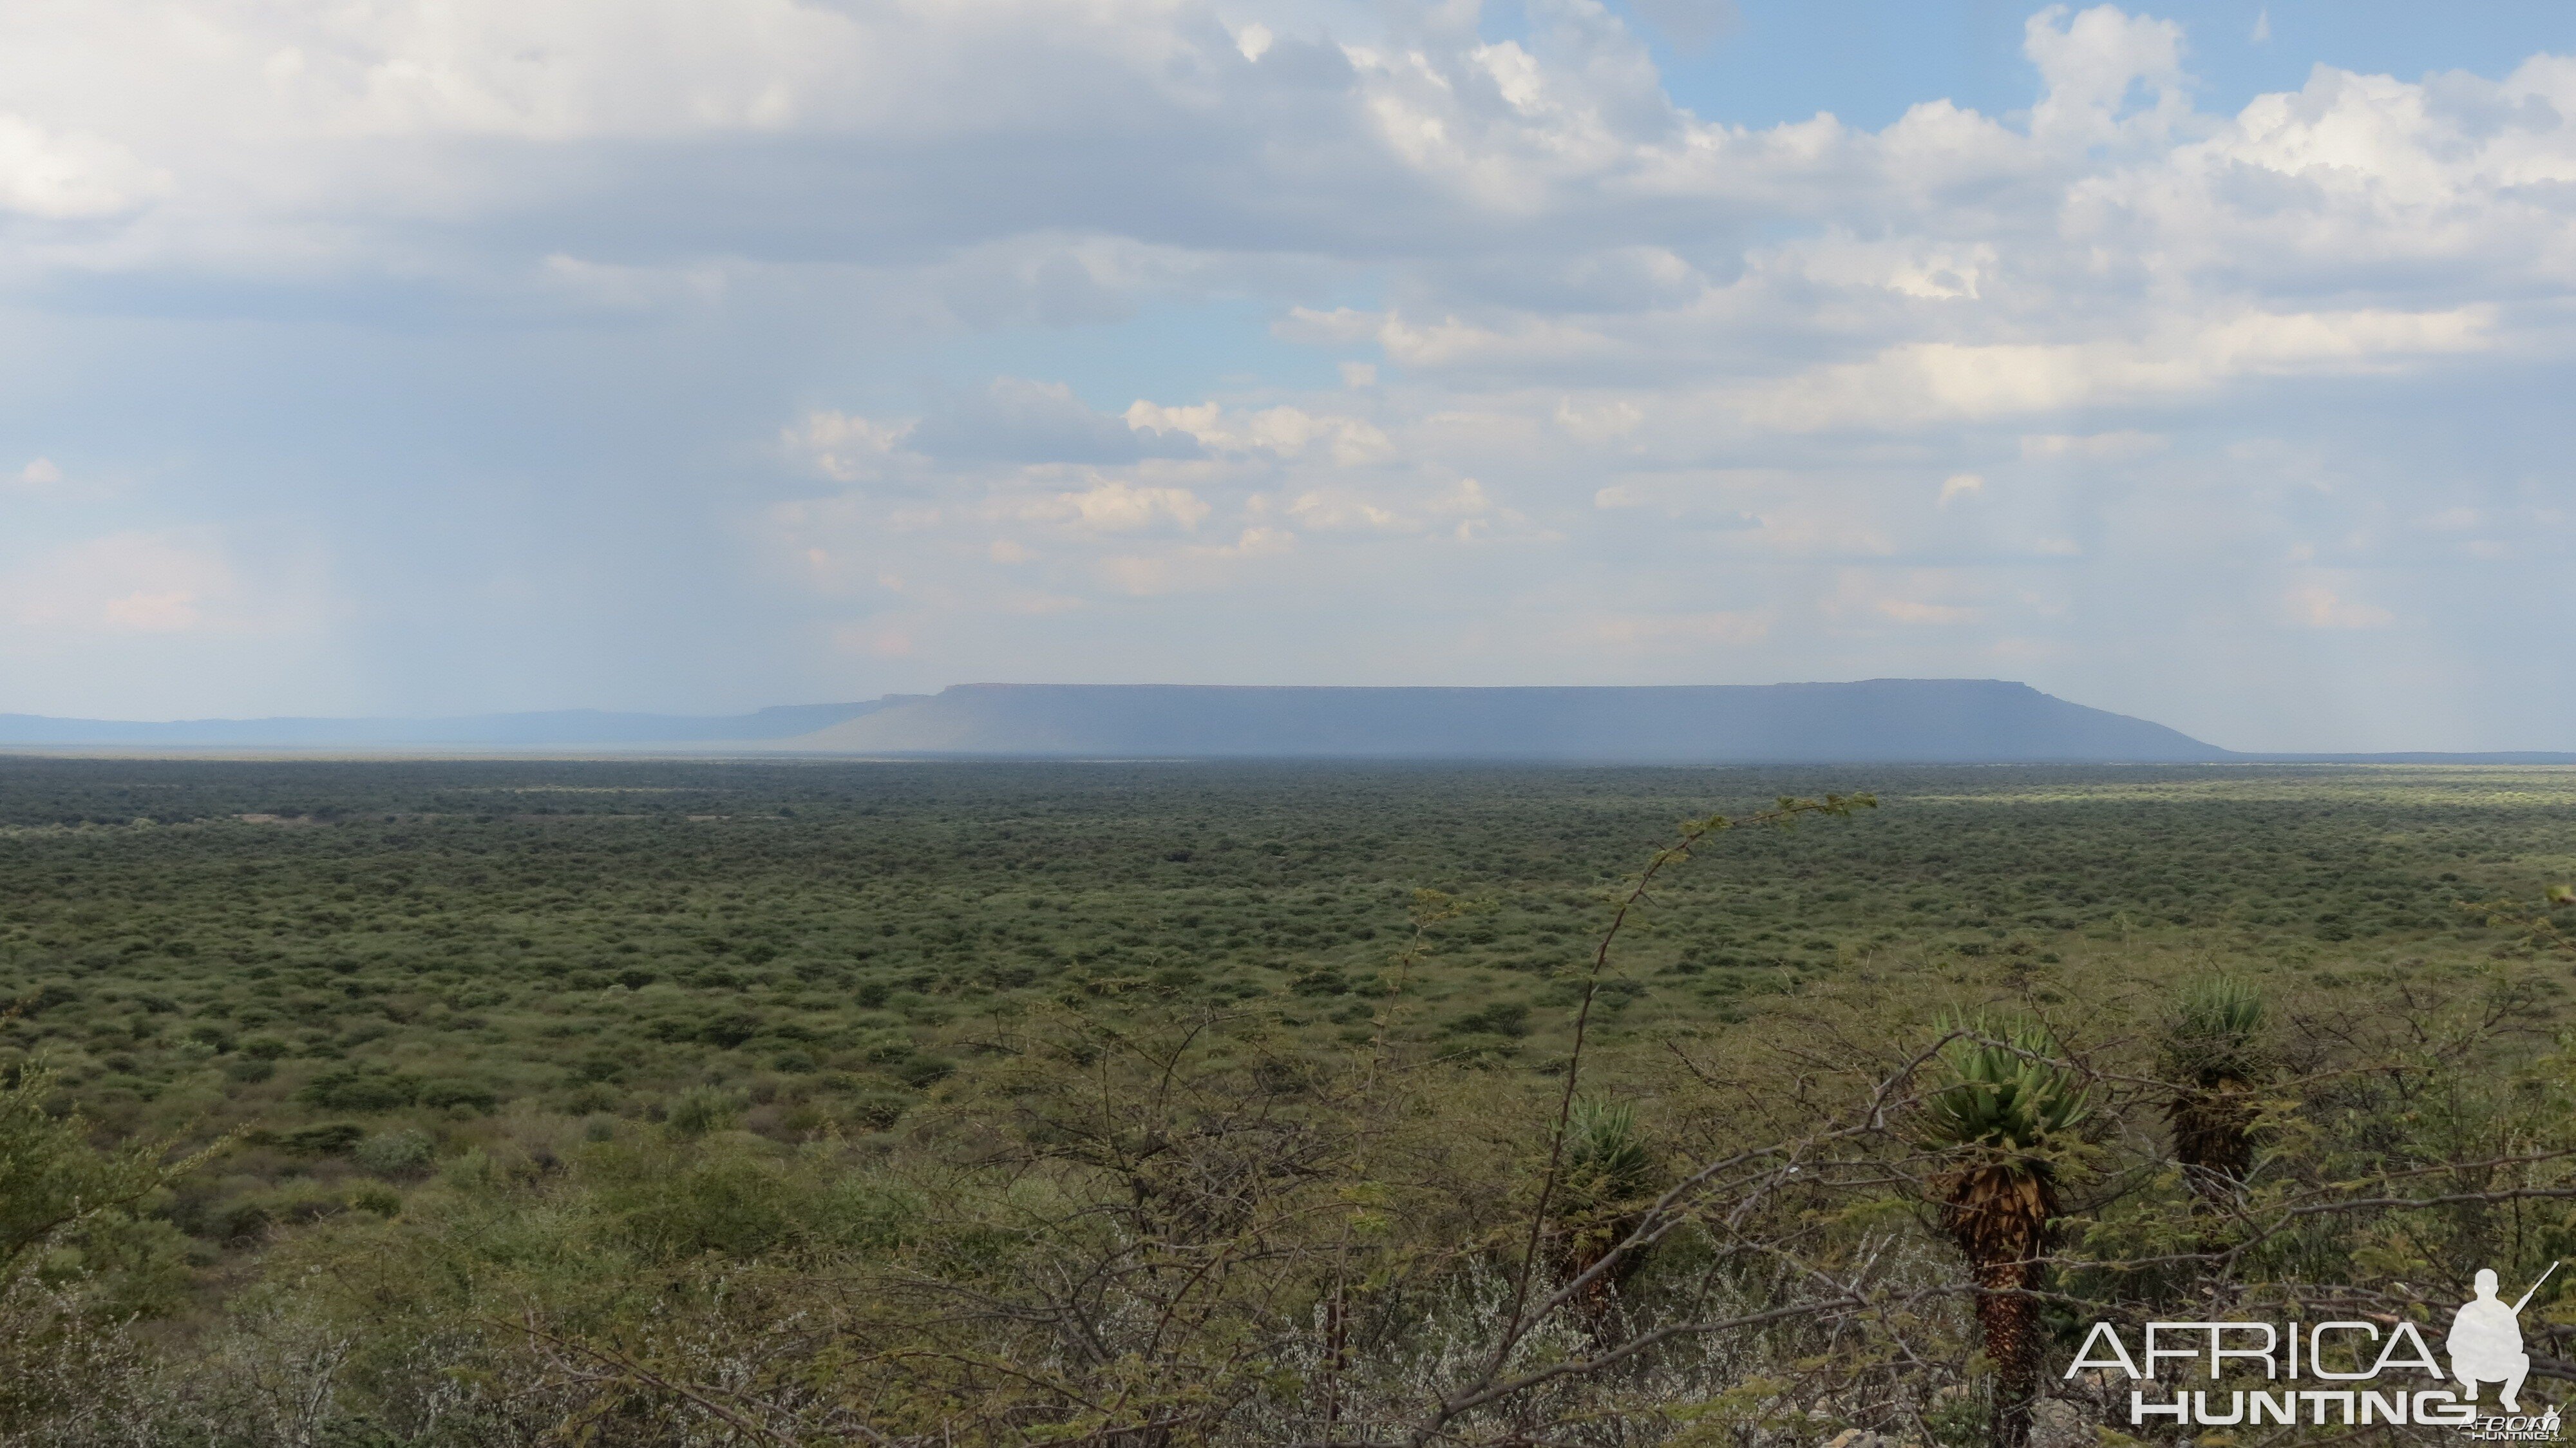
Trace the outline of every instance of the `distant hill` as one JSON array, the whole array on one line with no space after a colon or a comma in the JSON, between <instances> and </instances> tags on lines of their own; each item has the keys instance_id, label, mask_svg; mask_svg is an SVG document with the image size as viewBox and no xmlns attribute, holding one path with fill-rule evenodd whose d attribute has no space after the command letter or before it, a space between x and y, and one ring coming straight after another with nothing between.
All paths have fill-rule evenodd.
<instances>
[{"instance_id":1,"label":"distant hill","mask_svg":"<svg viewBox=\"0 0 2576 1448\"><path fill-rule=\"evenodd\" d=\"M690 716L574 710L429 718L273 718L138 722L0 714L0 746L57 750L498 751L522 750L1023 758L1299 758L1727 763L1866 762L1908 763L2189 762L2360 764L2576 764L2576 753L2239 754L2206 744L2159 724L2081 706L2005 680L1877 680L1848 683L1647 687L1234 687L1167 685L959 685L935 695L890 695L873 701L772 707L742 715Z\"/></svg>"},{"instance_id":2,"label":"distant hill","mask_svg":"<svg viewBox=\"0 0 2576 1448\"><path fill-rule=\"evenodd\" d=\"M896 695L870 702L773 707L735 716L683 716L574 710L413 719L260 718L146 722L54 718L0 713L0 745L219 748L529 747L632 746L718 743L763 743L804 735L919 696Z\"/></svg>"},{"instance_id":3,"label":"distant hill","mask_svg":"<svg viewBox=\"0 0 2576 1448\"><path fill-rule=\"evenodd\" d=\"M799 751L880 755L1148 758L1342 758L1701 762L2191 762L2234 757L2164 726L2071 703L2011 681L1882 679L1858 682L1720 686L1464 688L974 684L900 701L783 744Z\"/></svg>"}]
</instances>

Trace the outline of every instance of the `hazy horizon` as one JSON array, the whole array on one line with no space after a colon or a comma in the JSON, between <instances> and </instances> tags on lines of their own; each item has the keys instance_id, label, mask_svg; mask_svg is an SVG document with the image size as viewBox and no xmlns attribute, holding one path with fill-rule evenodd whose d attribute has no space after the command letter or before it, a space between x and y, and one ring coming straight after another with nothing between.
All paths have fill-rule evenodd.
<instances>
[{"instance_id":1,"label":"hazy horizon","mask_svg":"<svg viewBox=\"0 0 2576 1448\"><path fill-rule=\"evenodd\" d=\"M0 750L115 753L249 749L283 757L392 749L549 758L566 749L604 749L603 757L745 750L892 758L1119 759L1368 759L1463 763L1481 759L1754 764L1800 758L1854 762L2422 760L2576 764L2576 750L2424 751L2241 750L2003 680L1871 680L1750 685L1532 686L1023 685L982 681L861 701L784 704L736 714L673 714L579 709L436 716L283 717L141 721L62 719L0 712Z\"/></svg>"},{"instance_id":2,"label":"hazy horizon","mask_svg":"<svg viewBox=\"0 0 2576 1448\"><path fill-rule=\"evenodd\" d=\"M961 680L924 689L890 691L863 699L828 700L812 699L783 700L746 707L675 710L611 708L593 705L569 705L540 709L497 709L413 714L257 715L176 715L148 718L48 715L0 709L0 717L40 718L79 723L157 725L254 723L278 720L326 723L456 722L519 717L539 718L584 714L645 718L723 720L898 699L927 699L957 688L1013 687L1026 681ZM2193 736L2224 751L2253 757L2298 755L2397 754L2576 754L2576 729L2568 729L2560 745L2541 744L2494 750L2437 748L2400 744L2372 750L2348 750L2296 744L2250 748ZM1237 689L1598 689L1703 687L1686 681L1658 684L1379 684L1375 685L1222 683L1177 686ZM1757 687L1876 682L1884 680L1785 679L1752 681L1735 687ZM1169 681L1145 680L1106 684L1091 680L1061 680L1055 685L1150 688L1171 686ZM2152 715L2125 715L2164 725ZM1978 682L2027 683L2021 680L1997 679ZM2070 702L2096 708L2083 699L2066 699Z\"/></svg>"},{"instance_id":3,"label":"hazy horizon","mask_svg":"<svg viewBox=\"0 0 2576 1448\"><path fill-rule=\"evenodd\" d=\"M1423 0L589 7L472 0L435 10L193 7L184 27L128 4L20 7L0 21L0 298L13 325L0 418L0 712L89 719L414 718L575 709L706 715L937 690L956 682L1479 686L2000 678L2246 752L2575 749L2576 496L2562 415L2576 357L2576 8L2532 2L2446 14L2389 4L2051 6Z\"/></svg>"}]
</instances>

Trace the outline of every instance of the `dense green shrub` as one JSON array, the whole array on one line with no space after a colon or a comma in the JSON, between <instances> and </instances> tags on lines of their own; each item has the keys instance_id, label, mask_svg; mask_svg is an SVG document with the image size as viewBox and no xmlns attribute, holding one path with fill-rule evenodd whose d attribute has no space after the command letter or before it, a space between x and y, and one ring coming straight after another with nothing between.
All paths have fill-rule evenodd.
<instances>
[{"instance_id":1,"label":"dense green shrub","mask_svg":"<svg viewBox=\"0 0 2576 1448\"><path fill-rule=\"evenodd\" d=\"M353 1161L366 1170L389 1177L410 1177L426 1172L434 1163L436 1152L435 1141L426 1132L407 1129L376 1134L359 1143L353 1151Z\"/></svg>"},{"instance_id":2,"label":"dense green shrub","mask_svg":"<svg viewBox=\"0 0 2576 1448\"><path fill-rule=\"evenodd\" d=\"M310 1105L331 1111L382 1112L409 1106L421 1099L421 1084L416 1078L380 1067L352 1064L319 1073L297 1092L298 1099Z\"/></svg>"},{"instance_id":3,"label":"dense green shrub","mask_svg":"<svg viewBox=\"0 0 2576 1448\"><path fill-rule=\"evenodd\" d=\"M350 1122L320 1124L299 1128L282 1134L278 1139L280 1146L294 1154L318 1156L344 1154L353 1151L365 1134L364 1128Z\"/></svg>"},{"instance_id":4,"label":"dense green shrub","mask_svg":"<svg viewBox=\"0 0 2576 1448\"><path fill-rule=\"evenodd\" d=\"M499 1093L493 1086L478 1082L454 1080L433 1080L421 1084L417 1092L420 1104L432 1107L488 1112L496 1108L500 1101Z\"/></svg>"}]
</instances>

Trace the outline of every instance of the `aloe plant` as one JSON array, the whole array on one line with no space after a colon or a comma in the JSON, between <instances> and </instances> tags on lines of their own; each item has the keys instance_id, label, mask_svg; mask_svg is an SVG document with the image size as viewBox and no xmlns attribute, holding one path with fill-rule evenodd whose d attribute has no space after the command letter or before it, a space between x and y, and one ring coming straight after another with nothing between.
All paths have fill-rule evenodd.
<instances>
[{"instance_id":1,"label":"aloe plant","mask_svg":"<svg viewBox=\"0 0 2576 1448\"><path fill-rule=\"evenodd\" d=\"M2017 1448L2027 1440L2038 1386L2037 1289L2061 1202L2057 1160L2060 1147L2089 1114L2090 1096L2077 1074L2058 1059L2058 1043L2045 1025L2021 1019L1992 1024L1981 1019L1952 1019L1936 1065L1945 1081L1923 1098L1915 1128L1919 1144L1948 1161L1928 1182L1942 1227L1967 1258L1977 1290L1975 1308L1984 1350L1996 1373L1992 1442L1999 1448Z\"/></svg>"},{"instance_id":2,"label":"aloe plant","mask_svg":"<svg viewBox=\"0 0 2576 1448\"><path fill-rule=\"evenodd\" d=\"M1652 1152L1629 1104L1613 1100L1593 1098L1576 1102L1568 1124L1561 1184L1555 1209L1559 1222L1558 1273L1569 1280L1589 1271L1643 1222L1644 1209L1655 1188ZM1588 1310L1605 1311L1617 1286L1632 1276L1642 1259L1630 1252L1594 1282L1584 1295Z\"/></svg>"},{"instance_id":3,"label":"aloe plant","mask_svg":"<svg viewBox=\"0 0 2576 1448\"><path fill-rule=\"evenodd\" d=\"M2226 976L2209 976L2185 986L2164 1026L2162 1060L2175 1092L2167 1107L2176 1155L2193 1190L2208 1204L2222 1203L2242 1187L2252 1163L2253 1086L2264 1065L2264 1002L2258 989L2249 982Z\"/></svg>"}]
</instances>

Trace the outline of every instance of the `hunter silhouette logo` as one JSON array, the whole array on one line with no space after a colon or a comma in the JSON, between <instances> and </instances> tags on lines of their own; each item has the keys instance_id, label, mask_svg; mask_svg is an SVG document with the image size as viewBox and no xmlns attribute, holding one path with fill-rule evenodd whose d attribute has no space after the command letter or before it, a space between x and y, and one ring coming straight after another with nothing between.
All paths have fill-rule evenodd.
<instances>
[{"instance_id":1,"label":"hunter silhouette logo","mask_svg":"<svg viewBox=\"0 0 2576 1448\"><path fill-rule=\"evenodd\" d=\"M2454 1378L2462 1384L2467 1401L2476 1402L2480 1382L2502 1383L2501 1404L2510 1415L2520 1413L2518 1395L2531 1366L2522 1344L2518 1315L2559 1264L2554 1262L2509 1309L2497 1297L2498 1277L2492 1269L2481 1269L2475 1276L2475 1298L2458 1309L2446 1341Z\"/></svg>"},{"instance_id":2,"label":"hunter silhouette logo","mask_svg":"<svg viewBox=\"0 0 2576 1448\"><path fill-rule=\"evenodd\" d=\"M2140 1385L2130 1392L2130 1426L2165 1417L2179 1426L2296 1425L2304 1418L2314 1426L2418 1425L2459 1427L2475 1440L2547 1441L2559 1438L2560 1416L2553 1407L2526 1415L2519 1396L2533 1364L2522 1342L2520 1314L2560 1264L2554 1263L2510 1305L2499 1298L2497 1272L2481 1269L2474 1278L2474 1296L2455 1310L2443 1346L2448 1371L2414 1322L2340 1320L2314 1324L2199 1321L2146 1323L2141 1350L2135 1357L2113 1323L2096 1322L2064 1374L2119 1372ZM2481 1385L2496 1384L2504 1416L2482 1415L2478 1406ZM2259 1367L2264 1386L2218 1388L2232 1358L2242 1383ZM2206 1388L2182 1386L2194 1376L2206 1380Z\"/></svg>"}]
</instances>

